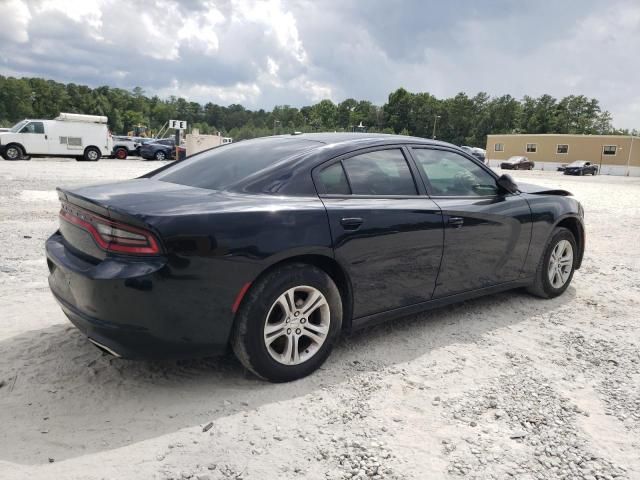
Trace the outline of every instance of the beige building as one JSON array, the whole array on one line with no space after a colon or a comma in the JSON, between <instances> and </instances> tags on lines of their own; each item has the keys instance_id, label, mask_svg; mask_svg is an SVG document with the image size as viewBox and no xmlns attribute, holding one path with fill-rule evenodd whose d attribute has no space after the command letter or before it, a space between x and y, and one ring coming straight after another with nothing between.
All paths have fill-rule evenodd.
<instances>
[{"instance_id":1,"label":"beige building","mask_svg":"<svg viewBox=\"0 0 640 480\"><path fill-rule=\"evenodd\" d=\"M588 161L599 166L602 174L640 176L640 138L631 136L601 135L541 134L502 134L500 135L488 135L487 139L486 154L491 166L498 167L501 161L513 156L525 156L534 161L536 169L551 170L556 170L558 166L580 160Z\"/></svg>"},{"instance_id":2,"label":"beige building","mask_svg":"<svg viewBox=\"0 0 640 480\"><path fill-rule=\"evenodd\" d=\"M192 133L186 134L186 155L189 156L199 152L205 150L234 142L231 137L222 137L220 133L216 135L201 135L198 129L193 129Z\"/></svg>"}]
</instances>

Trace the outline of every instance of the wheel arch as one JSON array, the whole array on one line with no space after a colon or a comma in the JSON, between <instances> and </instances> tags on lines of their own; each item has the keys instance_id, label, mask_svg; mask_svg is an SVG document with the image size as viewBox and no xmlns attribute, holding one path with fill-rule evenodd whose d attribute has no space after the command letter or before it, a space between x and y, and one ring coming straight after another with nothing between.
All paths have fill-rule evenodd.
<instances>
[{"instance_id":1,"label":"wheel arch","mask_svg":"<svg viewBox=\"0 0 640 480\"><path fill-rule=\"evenodd\" d=\"M584 227L581 220L574 216L567 216L560 219L554 226L554 228L559 227L567 228L573 235L578 246L578 257L575 269L579 269L581 265L583 257L585 245L585 236Z\"/></svg>"},{"instance_id":2,"label":"wheel arch","mask_svg":"<svg viewBox=\"0 0 640 480\"><path fill-rule=\"evenodd\" d=\"M94 145L89 145L85 147L83 151L83 156L86 156L87 151L91 149L97 150L99 154L99 158L103 155L102 151L98 146Z\"/></svg>"},{"instance_id":3,"label":"wheel arch","mask_svg":"<svg viewBox=\"0 0 640 480\"><path fill-rule=\"evenodd\" d=\"M351 329L353 308L353 291L350 278L345 270L335 258L325 255L315 253L313 254L298 254L282 259L271 264L259 273L251 283L251 285L255 284L259 279L276 269L292 263L303 263L311 265L324 271L335 283L340 293L342 299L343 309L342 329L346 330ZM243 292L242 299L239 305L242 305L246 297L246 292Z\"/></svg>"}]
</instances>

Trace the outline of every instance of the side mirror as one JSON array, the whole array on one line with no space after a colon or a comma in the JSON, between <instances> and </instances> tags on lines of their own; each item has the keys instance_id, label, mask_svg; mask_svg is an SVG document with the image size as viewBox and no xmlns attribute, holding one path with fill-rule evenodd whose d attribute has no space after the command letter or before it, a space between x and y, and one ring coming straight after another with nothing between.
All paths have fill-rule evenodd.
<instances>
[{"instance_id":1,"label":"side mirror","mask_svg":"<svg viewBox=\"0 0 640 480\"><path fill-rule=\"evenodd\" d=\"M502 174L497 180L497 185L504 191L511 193L517 193L519 190L517 185L511 176L507 174Z\"/></svg>"}]
</instances>

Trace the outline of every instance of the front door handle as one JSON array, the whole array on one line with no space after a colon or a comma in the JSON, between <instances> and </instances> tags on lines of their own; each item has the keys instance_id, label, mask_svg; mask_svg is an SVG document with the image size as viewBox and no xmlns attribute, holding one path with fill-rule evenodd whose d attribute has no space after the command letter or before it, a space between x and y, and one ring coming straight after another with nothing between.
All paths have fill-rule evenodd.
<instances>
[{"instance_id":1,"label":"front door handle","mask_svg":"<svg viewBox=\"0 0 640 480\"><path fill-rule=\"evenodd\" d=\"M362 225L363 221L363 219L358 217L345 217L347 218L342 218L340 222L344 229L347 230L356 230Z\"/></svg>"},{"instance_id":2,"label":"front door handle","mask_svg":"<svg viewBox=\"0 0 640 480\"><path fill-rule=\"evenodd\" d=\"M448 223L454 228L459 228L463 226L464 222L464 218L460 217L449 217L449 219Z\"/></svg>"}]
</instances>

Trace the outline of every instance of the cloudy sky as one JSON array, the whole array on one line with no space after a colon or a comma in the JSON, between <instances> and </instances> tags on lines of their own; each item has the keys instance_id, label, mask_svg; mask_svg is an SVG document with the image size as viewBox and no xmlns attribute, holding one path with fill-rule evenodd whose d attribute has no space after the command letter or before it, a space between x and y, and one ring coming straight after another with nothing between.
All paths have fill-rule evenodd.
<instances>
[{"instance_id":1,"label":"cloudy sky","mask_svg":"<svg viewBox=\"0 0 640 480\"><path fill-rule=\"evenodd\" d=\"M384 103L389 92L401 86L411 91L427 91L441 98L464 91L471 95L483 90L493 95L536 96L546 93L559 97L575 93L598 98L603 108L612 112L616 127L640 128L640 1L636 0L465 0L434 1L404 0L0 0L0 75L35 76L95 86L142 87L147 94L183 96L199 102L240 103L250 108L271 108L278 104L301 106L327 97L337 102L349 97Z\"/></svg>"}]
</instances>

